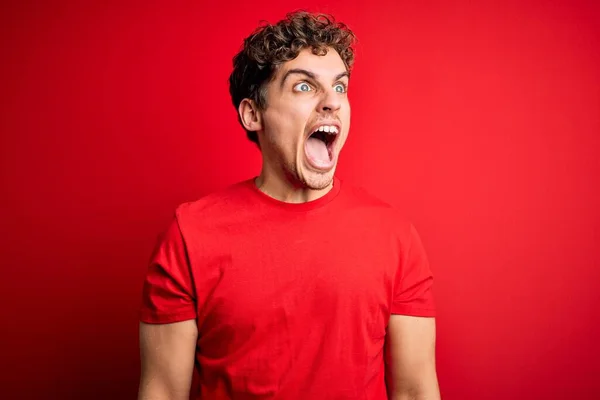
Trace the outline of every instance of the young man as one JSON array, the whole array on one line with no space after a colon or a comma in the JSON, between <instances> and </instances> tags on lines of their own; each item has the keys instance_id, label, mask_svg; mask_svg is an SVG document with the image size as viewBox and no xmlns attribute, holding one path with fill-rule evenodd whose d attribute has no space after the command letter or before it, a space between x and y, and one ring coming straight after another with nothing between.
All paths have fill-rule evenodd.
<instances>
[{"instance_id":1,"label":"young man","mask_svg":"<svg viewBox=\"0 0 600 400\"><path fill-rule=\"evenodd\" d=\"M347 94L353 59L353 33L346 27L324 16L296 12L274 26L262 27L245 40L244 47L235 58L229 88L242 125L250 139L258 145L264 160L261 175L178 207L173 222L162 237L153 256L145 283L140 329L142 371L139 399L188 399L194 366L199 374L197 399L440 399L435 366L435 330L432 279L424 249L413 226L388 205L338 179L334 171L350 129L350 107Z\"/></svg>"}]
</instances>

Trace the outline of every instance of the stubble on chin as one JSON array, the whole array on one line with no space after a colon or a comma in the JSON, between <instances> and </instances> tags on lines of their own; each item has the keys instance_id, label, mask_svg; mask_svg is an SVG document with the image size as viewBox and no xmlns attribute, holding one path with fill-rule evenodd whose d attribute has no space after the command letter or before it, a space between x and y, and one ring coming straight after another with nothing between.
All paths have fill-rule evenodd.
<instances>
[{"instance_id":1,"label":"stubble on chin","mask_svg":"<svg viewBox=\"0 0 600 400\"><path fill-rule=\"evenodd\" d=\"M327 188L331 184L333 179L333 175L330 171L326 173L321 173L317 174L313 177L307 179L307 187L313 190L323 190Z\"/></svg>"},{"instance_id":2,"label":"stubble on chin","mask_svg":"<svg viewBox=\"0 0 600 400\"><path fill-rule=\"evenodd\" d=\"M297 161L290 161L292 160L285 161L282 156L279 160L280 165L284 167L284 172L286 178L296 186L312 190L325 190L333 181L334 170L326 172L321 172L309 169L307 166L298 165L303 162L301 156L299 156Z\"/></svg>"},{"instance_id":3,"label":"stubble on chin","mask_svg":"<svg viewBox=\"0 0 600 400\"><path fill-rule=\"evenodd\" d=\"M295 165L292 166L290 166L293 171L294 172L290 171L296 179L300 185L308 189L313 190L322 190L327 188L331 183L333 179L333 171L326 172L310 171L301 171L304 173L300 173Z\"/></svg>"}]
</instances>

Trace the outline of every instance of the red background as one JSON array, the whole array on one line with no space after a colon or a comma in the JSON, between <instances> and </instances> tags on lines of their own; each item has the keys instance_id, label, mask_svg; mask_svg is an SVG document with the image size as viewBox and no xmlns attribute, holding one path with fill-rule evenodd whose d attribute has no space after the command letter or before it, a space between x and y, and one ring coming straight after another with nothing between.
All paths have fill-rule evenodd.
<instances>
[{"instance_id":1,"label":"red background","mask_svg":"<svg viewBox=\"0 0 600 400\"><path fill-rule=\"evenodd\" d=\"M358 34L357 63L350 90L353 113L351 135L340 161L339 175L405 210L422 234L437 280L439 377L444 399L600 399L600 296L598 290L600 279L600 8L595 1L458 2L331 1L279 2L253 1L151 3L91 2L3 2L0 14L1 66L1 199L2 225L1 398L134 399L138 381L137 313L142 280L152 246L177 204L259 173L260 155L238 126L226 87L232 59L242 40L262 19L275 20L294 8L333 12Z\"/></svg>"}]
</instances>

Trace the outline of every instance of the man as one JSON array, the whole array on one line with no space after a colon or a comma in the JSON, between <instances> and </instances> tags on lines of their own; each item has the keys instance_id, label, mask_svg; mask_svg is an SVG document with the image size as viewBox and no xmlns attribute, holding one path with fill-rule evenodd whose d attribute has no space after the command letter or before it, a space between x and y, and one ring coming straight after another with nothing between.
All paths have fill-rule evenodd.
<instances>
[{"instance_id":1,"label":"man","mask_svg":"<svg viewBox=\"0 0 600 400\"><path fill-rule=\"evenodd\" d=\"M173 222L159 241L146 277L140 327L142 369L139 399L188 399L194 366L199 374L197 399L440 399L435 366L435 329L431 273L417 231L388 205L340 180L334 172L349 131L350 109L347 93L354 57L352 47L355 35L332 18L300 12L291 14L282 22L260 28L245 40L243 49L235 58L229 88L243 128L260 149L264 161L260 175L178 207Z\"/></svg>"}]
</instances>

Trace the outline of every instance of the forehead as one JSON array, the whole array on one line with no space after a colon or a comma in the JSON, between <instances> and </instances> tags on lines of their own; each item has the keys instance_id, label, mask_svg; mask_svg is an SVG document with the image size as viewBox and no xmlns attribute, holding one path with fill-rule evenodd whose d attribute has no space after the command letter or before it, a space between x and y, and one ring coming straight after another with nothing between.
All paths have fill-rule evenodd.
<instances>
[{"instance_id":1,"label":"forehead","mask_svg":"<svg viewBox=\"0 0 600 400\"><path fill-rule=\"evenodd\" d=\"M286 72L292 69L303 69L312 72L320 78L318 79L328 80L333 78L343 72L347 71L347 68L336 50L329 48L326 55L315 55L309 47L300 51L299 55L294 59L283 63L276 73L275 80L280 80L284 76Z\"/></svg>"}]
</instances>

